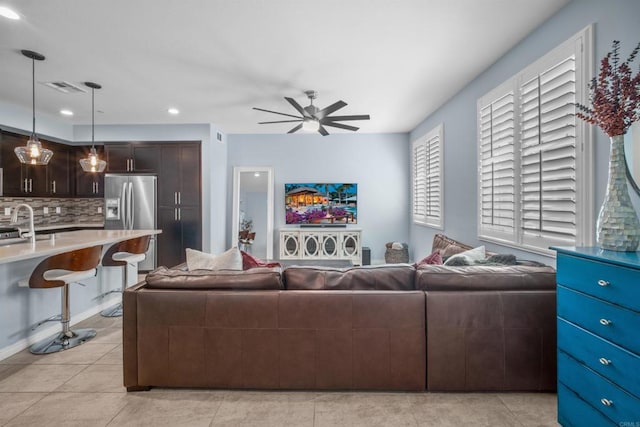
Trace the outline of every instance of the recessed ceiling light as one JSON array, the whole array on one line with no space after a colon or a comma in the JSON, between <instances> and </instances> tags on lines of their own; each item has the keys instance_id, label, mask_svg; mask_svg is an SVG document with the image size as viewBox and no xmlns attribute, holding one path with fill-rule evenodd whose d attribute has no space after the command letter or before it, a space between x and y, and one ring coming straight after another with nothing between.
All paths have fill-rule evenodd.
<instances>
[{"instance_id":1,"label":"recessed ceiling light","mask_svg":"<svg viewBox=\"0 0 640 427\"><path fill-rule=\"evenodd\" d=\"M254 175L254 177L260 177L260 173L259 172L255 172Z\"/></svg>"},{"instance_id":2,"label":"recessed ceiling light","mask_svg":"<svg viewBox=\"0 0 640 427\"><path fill-rule=\"evenodd\" d=\"M170 108L167 110L169 114L175 115L179 114L179 110L176 108Z\"/></svg>"},{"instance_id":3,"label":"recessed ceiling light","mask_svg":"<svg viewBox=\"0 0 640 427\"><path fill-rule=\"evenodd\" d=\"M67 116L73 116L73 111L66 109L61 109L60 112L60 114Z\"/></svg>"},{"instance_id":4,"label":"recessed ceiling light","mask_svg":"<svg viewBox=\"0 0 640 427\"><path fill-rule=\"evenodd\" d=\"M15 20L19 20L20 16L14 11L4 6L0 6L0 16L2 16L9 19Z\"/></svg>"}]
</instances>

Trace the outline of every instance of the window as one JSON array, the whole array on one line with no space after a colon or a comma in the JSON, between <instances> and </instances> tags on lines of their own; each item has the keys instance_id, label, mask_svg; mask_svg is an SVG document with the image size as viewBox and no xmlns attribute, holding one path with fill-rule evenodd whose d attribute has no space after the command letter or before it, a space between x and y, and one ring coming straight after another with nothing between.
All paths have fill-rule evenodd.
<instances>
[{"instance_id":1,"label":"window","mask_svg":"<svg viewBox=\"0 0 640 427\"><path fill-rule=\"evenodd\" d=\"M586 90L591 68L591 28L589 27L478 100L478 179L479 191L478 226L479 238L535 251L547 253L550 245L587 245L591 243L593 226L591 192L592 185L589 171L591 147L590 134L586 125L575 117L575 102L587 103Z\"/></svg>"},{"instance_id":2,"label":"window","mask_svg":"<svg viewBox=\"0 0 640 427\"><path fill-rule=\"evenodd\" d=\"M411 159L412 165L412 215L414 223L440 228L443 228L443 162L442 158L443 130L443 125L441 124L412 143Z\"/></svg>"}]
</instances>

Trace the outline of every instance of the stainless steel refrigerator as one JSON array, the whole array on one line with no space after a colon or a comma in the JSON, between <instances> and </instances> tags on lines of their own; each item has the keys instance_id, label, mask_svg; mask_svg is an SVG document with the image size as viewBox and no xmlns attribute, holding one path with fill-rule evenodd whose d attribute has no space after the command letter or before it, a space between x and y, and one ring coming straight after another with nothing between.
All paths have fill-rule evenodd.
<instances>
[{"instance_id":1,"label":"stainless steel refrigerator","mask_svg":"<svg viewBox=\"0 0 640 427\"><path fill-rule=\"evenodd\" d=\"M104 188L105 192L105 229L123 229L127 230L140 229L157 229L156 203L157 185L157 176L150 175L105 174ZM146 254L146 259L138 265L139 271L149 271L154 269L156 265L156 240L154 234L150 241L149 248Z\"/></svg>"}]
</instances>

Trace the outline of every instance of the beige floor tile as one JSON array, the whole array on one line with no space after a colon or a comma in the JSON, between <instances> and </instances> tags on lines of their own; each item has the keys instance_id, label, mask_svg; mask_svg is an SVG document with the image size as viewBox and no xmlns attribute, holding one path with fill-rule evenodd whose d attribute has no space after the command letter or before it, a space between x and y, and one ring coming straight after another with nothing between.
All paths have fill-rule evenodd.
<instances>
[{"instance_id":1,"label":"beige floor tile","mask_svg":"<svg viewBox=\"0 0 640 427\"><path fill-rule=\"evenodd\" d=\"M177 390L160 390L162 391L130 393L126 394L127 404L109 426L138 425L192 425L209 425L216 413L225 396L225 392L215 391Z\"/></svg>"},{"instance_id":2,"label":"beige floor tile","mask_svg":"<svg viewBox=\"0 0 640 427\"><path fill-rule=\"evenodd\" d=\"M47 426L55 424L60 425L74 425L95 426L108 424L122 409L126 404L126 395L119 393L51 393L12 420L8 425L36 425Z\"/></svg>"},{"instance_id":3,"label":"beige floor tile","mask_svg":"<svg viewBox=\"0 0 640 427\"><path fill-rule=\"evenodd\" d=\"M0 425L4 425L4 424L24 411L41 399L47 394L43 393L0 393Z\"/></svg>"},{"instance_id":4,"label":"beige floor tile","mask_svg":"<svg viewBox=\"0 0 640 427\"><path fill-rule=\"evenodd\" d=\"M123 366L123 349L122 345L117 345L114 349L110 351L95 362L94 364L99 365L118 365Z\"/></svg>"},{"instance_id":5,"label":"beige floor tile","mask_svg":"<svg viewBox=\"0 0 640 427\"><path fill-rule=\"evenodd\" d=\"M532 427L540 427L544 426L555 427L560 426L557 422L557 395L554 393L515 393L509 394L503 393L498 396L503 403L509 408L523 426Z\"/></svg>"},{"instance_id":6,"label":"beige floor tile","mask_svg":"<svg viewBox=\"0 0 640 427\"><path fill-rule=\"evenodd\" d=\"M7 369L3 370L0 374L0 392L48 392L54 390L87 367L87 365L12 365Z\"/></svg>"},{"instance_id":7,"label":"beige floor tile","mask_svg":"<svg viewBox=\"0 0 640 427\"><path fill-rule=\"evenodd\" d=\"M71 365L76 364L85 365L94 363L109 352L115 348L119 344L103 344L88 342L77 347L67 350L45 355L39 355L34 364L58 364Z\"/></svg>"},{"instance_id":8,"label":"beige floor tile","mask_svg":"<svg viewBox=\"0 0 640 427\"><path fill-rule=\"evenodd\" d=\"M314 410L316 393L264 392L243 392L237 393L232 392L221 404L213 420L212 426L281 426L285 425L298 426L313 426L314 420Z\"/></svg>"},{"instance_id":9,"label":"beige floor tile","mask_svg":"<svg viewBox=\"0 0 640 427\"><path fill-rule=\"evenodd\" d=\"M410 426L417 426L417 423L411 411L411 404L407 394L401 393L365 393L328 393L318 397L315 407L315 426Z\"/></svg>"},{"instance_id":10,"label":"beige floor tile","mask_svg":"<svg viewBox=\"0 0 640 427\"><path fill-rule=\"evenodd\" d=\"M97 335L91 341L91 343L110 344L122 344L122 332L121 328L96 328Z\"/></svg>"},{"instance_id":11,"label":"beige floor tile","mask_svg":"<svg viewBox=\"0 0 640 427\"><path fill-rule=\"evenodd\" d=\"M411 410L419 426L440 427L476 426L481 427L503 427L522 426L515 416L502 402L495 394L470 393L466 394L442 394L432 395L427 393L423 402L414 402L411 406Z\"/></svg>"},{"instance_id":12,"label":"beige floor tile","mask_svg":"<svg viewBox=\"0 0 640 427\"><path fill-rule=\"evenodd\" d=\"M70 379L55 390L57 392L85 392L89 393L96 392L116 392L125 393L126 389L123 384L123 371L121 365L96 365L90 366Z\"/></svg>"},{"instance_id":13,"label":"beige floor tile","mask_svg":"<svg viewBox=\"0 0 640 427\"><path fill-rule=\"evenodd\" d=\"M92 328L96 329L115 328L122 329L122 317L103 317L97 314L79 323L72 326L72 328Z\"/></svg>"}]
</instances>

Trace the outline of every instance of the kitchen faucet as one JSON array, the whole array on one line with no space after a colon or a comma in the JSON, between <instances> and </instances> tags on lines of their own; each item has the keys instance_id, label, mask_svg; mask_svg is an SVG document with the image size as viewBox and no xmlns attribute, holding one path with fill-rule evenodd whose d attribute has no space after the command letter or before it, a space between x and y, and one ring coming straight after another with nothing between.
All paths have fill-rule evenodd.
<instances>
[{"instance_id":1,"label":"kitchen faucet","mask_svg":"<svg viewBox=\"0 0 640 427\"><path fill-rule=\"evenodd\" d=\"M11 222L15 225L18 221L18 213L21 207L25 207L29 212L29 236L31 239L31 243L35 246L36 241L34 222L34 213L32 208L28 204L19 204L15 206L12 215Z\"/></svg>"}]
</instances>

